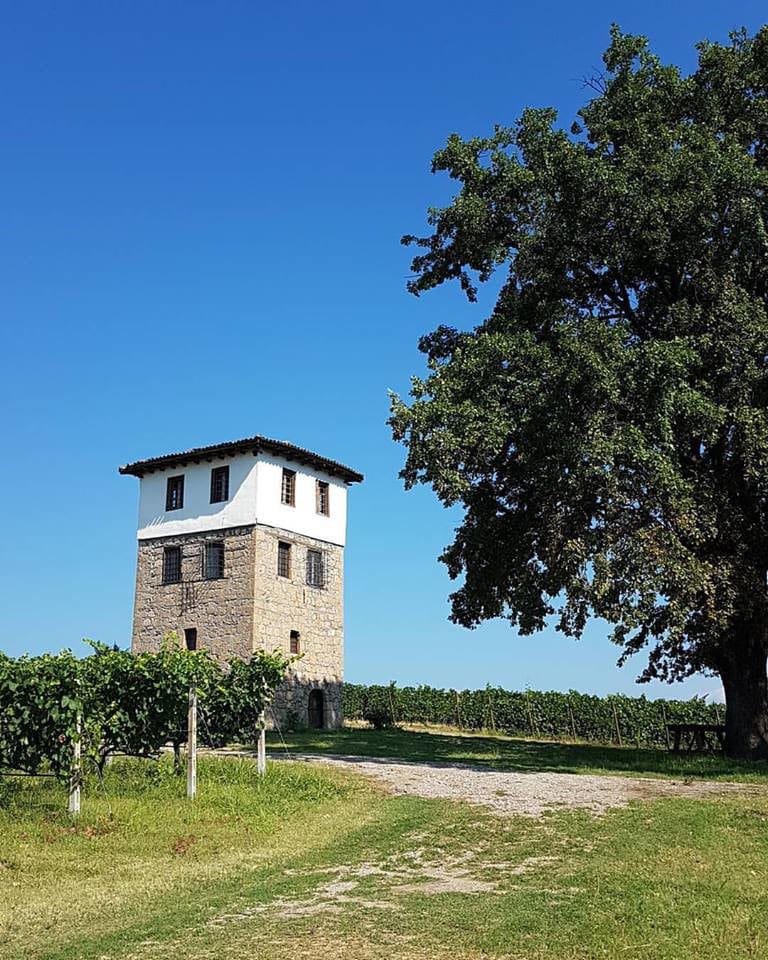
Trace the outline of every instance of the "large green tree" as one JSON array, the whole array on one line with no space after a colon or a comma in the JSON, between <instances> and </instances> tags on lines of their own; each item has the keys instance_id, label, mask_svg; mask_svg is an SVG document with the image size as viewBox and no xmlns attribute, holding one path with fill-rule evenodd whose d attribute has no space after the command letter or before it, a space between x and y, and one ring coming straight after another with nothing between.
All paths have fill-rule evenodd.
<instances>
[{"instance_id":1,"label":"large green tree","mask_svg":"<svg viewBox=\"0 0 768 960\"><path fill-rule=\"evenodd\" d=\"M554 109L527 109L513 127L497 127L489 137L466 140L454 134L434 157L433 171L445 171L460 185L450 206L429 211L430 236L403 238L419 247L409 288L416 295L455 278L472 301L479 285L501 271L502 286L490 317L469 333L443 325L420 341L430 373L414 380L409 401L393 398L392 433L407 445L405 484L429 483L445 505L462 505L465 517L442 558L461 586L452 595L452 619L469 628L489 618L506 617L525 635L540 630L553 614L564 633L578 637L591 615L610 621L623 660L645 648L649 659L640 679L678 680L700 670L720 674L726 694L727 749L731 755L768 757L768 312L768 30L733 34L728 44L700 43L697 70L688 76L651 54L646 40L613 29L603 74L589 80L590 98L568 132L559 126Z\"/></svg>"}]
</instances>

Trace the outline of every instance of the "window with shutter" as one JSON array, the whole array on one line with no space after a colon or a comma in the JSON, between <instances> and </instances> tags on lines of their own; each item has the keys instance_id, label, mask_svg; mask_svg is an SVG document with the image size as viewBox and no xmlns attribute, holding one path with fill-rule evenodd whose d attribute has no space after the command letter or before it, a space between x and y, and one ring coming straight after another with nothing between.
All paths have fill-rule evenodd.
<instances>
[{"instance_id":1,"label":"window with shutter","mask_svg":"<svg viewBox=\"0 0 768 960\"><path fill-rule=\"evenodd\" d=\"M167 481L166 494L166 512L183 508L184 500L184 475L169 477Z\"/></svg>"},{"instance_id":2,"label":"window with shutter","mask_svg":"<svg viewBox=\"0 0 768 960\"><path fill-rule=\"evenodd\" d=\"M306 581L308 585L318 588L323 588L325 585L325 580L324 557L322 552L318 550L307 550L307 557Z\"/></svg>"},{"instance_id":3,"label":"window with shutter","mask_svg":"<svg viewBox=\"0 0 768 960\"><path fill-rule=\"evenodd\" d=\"M329 496L329 482L317 480L316 483L316 510L318 514L329 516L330 511Z\"/></svg>"},{"instance_id":4,"label":"window with shutter","mask_svg":"<svg viewBox=\"0 0 768 960\"><path fill-rule=\"evenodd\" d=\"M177 583L181 581L181 547L177 546L164 547L163 556L163 564L162 579L164 584Z\"/></svg>"},{"instance_id":5,"label":"window with shutter","mask_svg":"<svg viewBox=\"0 0 768 960\"><path fill-rule=\"evenodd\" d=\"M290 578L291 574L291 544L281 541L278 544L278 552L277 575L283 577Z\"/></svg>"},{"instance_id":6,"label":"window with shutter","mask_svg":"<svg viewBox=\"0 0 768 960\"><path fill-rule=\"evenodd\" d=\"M204 555L203 574L205 579L218 579L224 577L224 562L225 556L224 543L220 541L214 541L205 543Z\"/></svg>"},{"instance_id":7,"label":"window with shutter","mask_svg":"<svg viewBox=\"0 0 768 960\"><path fill-rule=\"evenodd\" d=\"M216 467L211 470L210 503L226 502L229 498L229 465Z\"/></svg>"},{"instance_id":8,"label":"window with shutter","mask_svg":"<svg viewBox=\"0 0 768 960\"><path fill-rule=\"evenodd\" d=\"M295 506L295 493L296 471L287 468L283 468L282 475L281 498L281 502L286 505Z\"/></svg>"}]
</instances>

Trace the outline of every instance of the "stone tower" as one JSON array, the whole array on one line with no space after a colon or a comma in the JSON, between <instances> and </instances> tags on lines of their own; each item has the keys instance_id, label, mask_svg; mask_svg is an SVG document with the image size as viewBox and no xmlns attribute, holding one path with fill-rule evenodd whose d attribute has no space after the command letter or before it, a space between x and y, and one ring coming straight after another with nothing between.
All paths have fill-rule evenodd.
<instances>
[{"instance_id":1,"label":"stone tower","mask_svg":"<svg viewBox=\"0 0 768 960\"><path fill-rule=\"evenodd\" d=\"M347 488L364 477L339 463L283 441L258 436L122 465L119 472L140 478L137 569L132 642L133 651L157 650L165 634L173 630L191 646L209 650L216 658L247 657L260 648L301 655L274 704L276 721L331 728L341 725L341 686L343 678L343 554L345 541Z\"/></svg>"}]
</instances>

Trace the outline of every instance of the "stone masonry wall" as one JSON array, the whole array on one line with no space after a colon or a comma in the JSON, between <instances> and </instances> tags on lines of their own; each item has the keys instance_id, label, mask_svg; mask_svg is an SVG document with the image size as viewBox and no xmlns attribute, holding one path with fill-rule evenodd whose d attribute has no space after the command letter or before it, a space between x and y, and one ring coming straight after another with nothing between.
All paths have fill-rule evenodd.
<instances>
[{"instance_id":1,"label":"stone masonry wall","mask_svg":"<svg viewBox=\"0 0 768 960\"><path fill-rule=\"evenodd\" d=\"M278 693L274 706L277 721L281 724L306 724L308 720L308 702L312 689L323 690L324 708L323 725L331 729L342 723L341 686L343 674L343 547L272 527L256 526L254 530L256 583L253 628L253 649L281 650L290 654L290 631L298 630L301 659L294 665L291 678ZM307 552L310 548L323 552L325 571L325 587L312 587L306 583ZM291 544L290 577L277 575L279 541Z\"/></svg>"},{"instance_id":2,"label":"stone masonry wall","mask_svg":"<svg viewBox=\"0 0 768 960\"><path fill-rule=\"evenodd\" d=\"M293 667L290 678L277 693L270 719L281 726L308 724L310 692L322 690L322 725L333 729L342 723L341 690L343 675L343 547L267 526L248 526L207 533L198 533L139 541L132 649L136 652L158 649L166 632L175 631L183 638L185 628L197 628L198 646L222 660L237 656L245 659L258 649L279 650L290 656L290 632L298 630L301 658ZM224 541L224 578L209 581L203 578L203 557L205 541ZM162 584L164 547L182 546L182 583ZM325 586L320 588L306 584L307 549L318 549L324 554ZM277 576L278 542L291 544L290 577Z\"/></svg>"},{"instance_id":3,"label":"stone masonry wall","mask_svg":"<svg viewBox=\"0 0 768 960\"><path fill-rule=\"evenodd\" d=\"M254 560L253 527L248 526L207 533L198 533L139 541L132 649L136 652L158 649L165 634L175 630L183 640L185 628L196 628L198 632L198 649L209 649L219 660L234 657L249 658L253 648ZM208 580L203 577L203 555L205 541L224 541L224 577ZM166 546L182 546L182 583L163 584L163 553Z\"/></svg>"}]
</instances>

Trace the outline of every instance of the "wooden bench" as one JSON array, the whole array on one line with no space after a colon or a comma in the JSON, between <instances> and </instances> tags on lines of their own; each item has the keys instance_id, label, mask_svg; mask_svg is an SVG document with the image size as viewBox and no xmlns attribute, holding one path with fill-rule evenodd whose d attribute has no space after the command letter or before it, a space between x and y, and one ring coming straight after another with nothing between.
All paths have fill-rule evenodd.
<instances>
[{"instance_id":1,"label":"wooden bench","mask_svg":"<svg viewBox=\"0 0 768 960\"><path fill-rule=\"evenodd\" d=\"M673 752L678 753L685 751L689 753L698 752L723 752L725 745L725 724L689 723L671 723L666 726L673 738L670 748Z\"/></svg>"}]
</instances>

